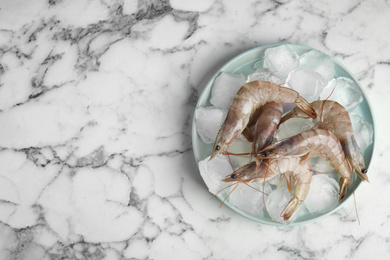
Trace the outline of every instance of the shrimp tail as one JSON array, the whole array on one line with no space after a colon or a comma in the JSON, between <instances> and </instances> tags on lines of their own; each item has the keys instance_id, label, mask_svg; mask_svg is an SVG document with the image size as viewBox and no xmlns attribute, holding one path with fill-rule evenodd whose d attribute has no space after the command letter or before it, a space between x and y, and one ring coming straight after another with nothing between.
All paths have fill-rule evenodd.
<instances>
[{"instance_id":1,"label":"shrimp tail","mask_svg":"<svg viewBox=\"0 0 390 260\"><path fill-rule=\"evenodd\" d=\"M339 201L340 201L344 198L347 188L349 188L351 180L350 178L346 178L342 177L340 178L339 187L340 185Z\"/></svg>"},{"instance_id":2,"label":"shrimp tail","mask_svg":"<svg viewBox=\"0 0 390 260\"><path fill-rule=\"evenodd\" d=\"M312 175L310 170L306 176L307 180L298 180L298 182L295 186L294 196L289 202L282 212L280 216L286 220L288 220L298 208L305 199L307 197L310 187L311 177Z\"/></svg>"},{"instance_id":3,"label":"shrimp tail","mask_svg":"<svg viewBox=\"0 0 390 260\"><path fill-rule=\"evenodd\" d=\"M279 125L282 124L288 120L292 118L301 118L308 119L309 117L309 116L299 109L295 108L286 114L282 117L279 123Z\"/></svg>"},{"instance_id":4,"label":"shrimp tail","mask_svg":"<svg viewBox=\"0 0 390 260\"><path fill-rule=\"evenodd\" d=\"M306 114L312 118L315 119L317 118L317 114L313 107L312 108L311 104L307 101L301 96L299 96L299 101L296 105Z\"/></svg>"},{"instance_id":5,"label":"shrimp tail","mask_svg":"<svg viewBox=\"0 0 390 260\"><path fill-rule=\"evenodd\" d=\"M284 209L281 213L281 217L285 219L283 220L288 220L300 205L301 205L302 201L301 201L297 198L293 197L295 198L292 198Z\"/></svg>"}]
</instances>

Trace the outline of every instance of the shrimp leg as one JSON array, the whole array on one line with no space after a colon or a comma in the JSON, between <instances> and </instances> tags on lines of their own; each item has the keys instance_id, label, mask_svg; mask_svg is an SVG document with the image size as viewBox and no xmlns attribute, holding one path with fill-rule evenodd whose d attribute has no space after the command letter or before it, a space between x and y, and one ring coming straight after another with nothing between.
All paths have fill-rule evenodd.
<instances>
[{"instance_id":1,"label":"shrimp leg","mask_svg":"<svg viewBox=\"0 0 390 260\"><path fill-rule=\"evenodd\" d=\"M264 158L262 159L300 157L304 156L308 158L319 156L326 159L330 164L341 175L339 201L345 196L346 189L349 187L351 180L352 170L346 158L342 148L340 142L336 136L328 130L318 129L306 131L292 137L284 139L265 148L254 156L257 158Z\"/></svg>"},{"instance_id":2,"label":"shrimp leg","mask_svg":"<svg viewBox=\"0 0 390 260\"><path fill-rule=\"evenodd\" d=\"M334 101L325 100L323 101L315 101L311 103L313 108L319 117L318 128L333 131L340 141L341 145L349 163L357 173L363 181L368 181L367 172L365 167L364 158L354 136L352 125L348 111L340 104ZM297 107L282 117L280 122L281 124L289 119L294 117L305 118L309 118L301 109Z\"/></svg>"},{"instance_id":3,"label":"shrimp leg","mask_svg":"<svg viewBox=\"0 0 390 260\"><path fill-rule=\"evenodd\" d=\"M282 212L281 215L285 220L288 220L304 200L308 194L312 177L312 172L310 169L310 161L305 157L297 157L295 158L274 160L264 159L261 163L259 168L257 170L255 161L241 167L235 172L228 176L222 181L227 182L241 181L250 182L262 182L270 179L281 172L283 172L287 180L288 189L291 193L293 183L295 186L294 196L287 205Z\"/></svg>"},{"instance_id":4,"label":"shrimp leg","mask_svg":"<svg viewBox=\"0 0 390 260\"><path fill-rule=\"evenodd\" d=\"M284 218L284 220L288 220L305 199L306 198L310 188L310 183L303 182L301 183L297 183L295 186L294 196L283 210L280 216Z\"/></svg>"}]
</instances>

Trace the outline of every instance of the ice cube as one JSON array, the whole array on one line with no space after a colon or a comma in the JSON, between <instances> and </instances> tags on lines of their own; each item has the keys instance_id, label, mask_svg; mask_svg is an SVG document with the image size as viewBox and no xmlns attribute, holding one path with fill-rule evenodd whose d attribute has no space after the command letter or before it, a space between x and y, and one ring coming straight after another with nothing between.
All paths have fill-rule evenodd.
<instances>
[{"instance_id":1,"label":"ice cube","mask_svg":"<svg viewBox=\"0 0 390 260\"><path fill-rule=\"evenodd\" d=\"M316 50L312 50L302 55L300 59L300 67L303 68L307 68L312 69L318 73L324 78L325 82L329 81L333 78L335 73L334 64L333 60L323 53Z\"/></svg>"},{"instance_id":2,"label":"ice cube","mask_svg":"<svg viewBox=\"0 0 390 260\"><path fill-rule=\"evenodd\" d=\"M332 94L336 91L335 87L337 84L337 79L333 79L327 83L320 95L320 100L331 100L333 99L330 99L331 95ZM333 97L334 99L334 96Z\"/></svg>"},{"instance_id":3,"label":"ice cube","mask_svg":"<svg viewBox=\"0 0 390 260\"><path fill-rule=\"evenodd\" d=\"M280 85L284 83L284 81L271 72L269 69L263 68L265 69L259 69L257 70L253 73L249 75L248 76L248 82L255 81L255 80L266 81L274 83Z\"/></svg>"},{"instance_id":4,"label":"ice cube","mask_svg":"<svg viewBox=\"0 0 390 260\"><path fill-rule=\"evenodd\" d=\"M311 120L307 119L297 118L291 118L279 126L279 128L275 133L275 137L279 142L279 140L293 136L307 130L310 130L314 125L314 124Z\"/></svg>"},{"instance_id":5,"label":"ice cube","mask_svg":"<svg viewBox=\"0 0 390 260\"><path fill-rule=\"evenodd\" d=\"M302 204L298 207L288 221L286 221L281 217L281 213L293 196L293 191L290 195L286 187L280 187L279 189L273 190L269 196L268 197L266 204L266 208L268 212L268 213L273 220L278 222L287 224L292 222L299 216L299 212L304 208Z\"/></svg>"},{"instance_id":6,"label":"ice cube","mask_svg":"<svg viewBox=\"0 0 390 260\"><path fill-rule=\"evenodd\" d=\"M258 60L257 62L255 62L253 66L254 68L254 69L258 70L256 69L263 69L264 67L264 59L262 59Z\"/></svg>"},{"instance_id":7,"label":"ice cube","mask_svg":"<svg viewBox=\"0 0 390 260\"><path fill-rule=\"evenodd\" d=\"M280 186L285 186L286 184L286 179L285 179L283 174L277 174L277 175L267 181L270 185L278 186L282 187Z\"/></svg>"},{"instance_id":8,"label":"ice cube","mask_svg":"<svg viewBox=\"0 0 390 260\"><path fill-rule=\"evenodd\" d=\"M283 109L283 113L289 112L290 111L296 107L296 105L294 104L289 104L283 103L282 105Z\"/></svg>"},{"instance_id":9,"label":"ice cube","mask_svg":"<svg viewBox=\"0 0 390 260\"><path fill-rule=\"evenodd\" d=\"M223 179L233 171L229 162L225 156L218 154L213 160L209 161L209 157L199 162L198 164L200 173L208 188L210 192L214 194L228 186L232 183L227 183L220 181Z\"/></svg>"},{"instance_id":10,"label":"ice cube","mask_svg":"<svg viewBox=\"0 0 390 260\"><path fill-rule=\"evenodd\" d=\"M353 111L363 100L362 94L360 90L356 84L350 79L343 77L339 77L339 78L331 80L323 90L320 96L321 100L323 100L329 97L329 101L330 100L336 101L345 107L349 111Z\"/></svg>"},{"instance_id":11,"label":"ice cube","mask_svg":"<svg viewBox=\"0 0 390 260\"><path fill-rule=\"evenodd\" d=\"M315 157L311 159L312 170L315 172L320 173L337 173L335 169L331 167L331 165L323 158L319 157Z\"/></svg>"},{"instance_id":12,"label":"ice cube","mask_svg":"<svg viewBox=\"0 0 390 260\"><path fill-rule=\"evenodd\" d=\"M325 85L324 78L320 74L315 71L311 69L303 68L299 68L292 71L288 76L287 81L287 85L296 91L304 98L309 102L312 102L318 99Z\"/></svg>"},{"instance_id":13,"label":"ice cube","mask_svg":"<svg viewBox=\"0 0 390 260\"><path fill-rule=\"evenodd\" d=\"M252 216L264 216L264 202L266 202L269 194L271 194L272 190L269 184L267 183L264 184L264 192L268 195L264 195L259 191L263 191L263 183L250 183L248 184L254 188L249 187L245 184L241 184L233 191L229 197L229 202L233 205ZM252 188L258 189L256 190Z\"/></svg>"},{"instance_id":14,"label":"ice cube","mask_svg":"<svg viewBox=\"0 0 390 260\"><path fill-rule=\"evenodd\" d=\"M299 66L299 55L293 51L288 47L284 45L277 47L269 48L265 51L264 58L264 68L268 68L279 77L283 80L285 80L290 72L295 69Z\"/></svg>"},{"instance_id":15,"label":"ice cube","mask_svg":"<svg viewBox=\"0 0 390 260\"><path fill-rule=\"evenodd\" d=\"M237 92L246 82L246 77L242 74L237 75L223 72L221 72L215 79L213 83L211 96L210 103L219 108L226 109L230 107Z\"/></svg>"},{"instance_id":16,"label":"ice cube","mask_svg":"<svg viewBox=\"0 0 390 260\"><path fill-rule=\"evenodd\" d=\"M316 174L318 175L313 175L312 180L310 184L310 189L308 194L304 202L307 209L310 213L325 213L330 211L338 204L339 190L339 184L335 179L331 178L326 175L322 174Z\"/></svg>"},{"instance_id":17,"label":"ice cube","mask_svg":"<svg viewBox=\"0 0 390 260\"><path fill-rule=\"evenodd\" d=\"M361 151L363 151L369 146L373 143L373 137L374 133L373 130L373 126L366 121L363 117L358 114L352 113L350 116L354 133L354 135Z\"/></svg>"},{"instance_id":18,"label":"ice cube","mask_svg":"<svg viewBox=\"0 0 390 260\"><path fill-rule=\"evenodd\" d=\"M195 110L195 122L197 131L202 140L207 144L214 143L217 134L221 126L227 115L227 112L228 111L213 107L209 107L205 108L201 107Z\"/></svg>"}]
</instances>

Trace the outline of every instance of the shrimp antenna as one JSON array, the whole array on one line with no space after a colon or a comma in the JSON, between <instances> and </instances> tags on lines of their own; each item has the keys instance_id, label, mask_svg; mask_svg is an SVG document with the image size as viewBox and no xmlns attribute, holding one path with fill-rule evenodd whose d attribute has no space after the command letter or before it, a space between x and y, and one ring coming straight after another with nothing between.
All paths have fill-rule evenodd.
<instances>
[{"instance_id":1,"label":"shrimp antenna","mask_svg":"<svg viewBox=\"0 0 390 260\"><path fill-rule=\"evenodd\" d=\"M251 153L233 153L226 151L222 152L223 155L227 155L240 156L245 156L253 154Z\"/></svg>"},{"instance_id":2,"label":"shrimp antenna","mask_svg":"<svg viewBox=\"0 0 390 260\"><path fill-rule=\"evenodd\" d=\"M336 83L334 87L333 88L333 89L326 99L322 102L321 111L321 113L318 121L317 122L311 129L314 129L322 120L322 118L324 106L326 102L332 95L337 85L337 81L336 79Z\"/></svg>"},{"instance_id":3,"label":"shrimp antenna","mask_svg":"<svg viewBox=\"0 0 390 260\"><path fill-rule=\"evenodd\" d=\"M354 199L354 203L356 216L358 221L359 226L360 224L360 219L358 213L356 200L355 189L355 179L357 179L356 173L353 169L349 162L347 160L347 164L349 168L352 172L351 180L352 184L352 192ZM345 159L346 161L346 156L344 156L344 158L342 162L340 163L343 163Z\"/></svg>"},{"instance_id":4,"label":"shrimp antenna","mask_svg":"<svg viewBox=\"0 0 390 260\"><path fill-rule=\"evenodd\" d=\"M316 171L312 169L308 169L312 172L314 172L320 174L335 174L338 172L324 172Z\"/></svg>"},{"instance_id":5,"label":"shrimp antenna","mask_svg":"<svg viewBox=\"0 0 390 260\"><path fill-rule=\"evenodd\" d=\"M265 184L266 178L269 168L271 161L270 159L266 164L267 164L267 168L264 176L263 185L263 194L262 198L263 196L262 200L263 198L263 204L266 211L267 209L267 207L266 206L264 194L265 194Z\"/></svg>"},{"instance_id":6,"label":"shrimp antenna","mask_svg":"<svg viewBox=\"0 0 390 260\"><path fill-rule=\"evenodd\" d=\"M353 171L352 174L352 188L354 200L355 211L358 222L359 227L360 225L360 219L358 213L356 200L355 189L355 179L357 179L357 175L355 171ZM350 168L352 169L352 167L350 164Z\"/></svg>"},{"instance_id":7,"label":"shrimp antenna","mask_svg":"<svg viewBox=\"0 0 390 260\"><path fill-rule=\"evenodd\" d=\"M237 184L238 183L234 183L232 184L227 186L218 191L214 194L213 195L209 200L213 199L217 194L230 187Z\"/></svg>"},{"instance_id":8,"label":"shrimp antenna","mask_svg":"<svg viewBox=\"0 0 390 260\"><path fill-rule=\"evenodd\" d=\"M238 186L240 184L236 183L235 182L236 185L229 193L222 202L220 206L219 207L220 209L226 200L230 195Z\"/></svg>"}]
</instances>

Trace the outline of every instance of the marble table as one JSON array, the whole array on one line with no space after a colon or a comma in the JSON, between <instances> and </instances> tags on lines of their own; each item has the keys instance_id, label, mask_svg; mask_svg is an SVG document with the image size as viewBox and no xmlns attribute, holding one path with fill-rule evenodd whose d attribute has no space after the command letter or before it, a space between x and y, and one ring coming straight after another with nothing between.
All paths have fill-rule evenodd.
<instances>
[{"instance_id":1,"label":"marble table","mask_svg":"<svg viewBox=\"0 0 390 260\"><path fill-rule=\"evenodd\" d=\"M385 136L390 132L389 116L387 112L390 95L390 2L385 0L279 1L149 0L49 0L43 1L2 0L0 4L0 259L390 259L390 197L386 185L390 183L388 150L390 142ZM298 43L318 49L336 58L353 72L360 81L371 103L376 121L377 139L373 160L368 173L371 183L362 185L356 193L356 203L360 221L358 225L353 199L349 200L339 211L319 221L301 226L274 227L247 220L226 207L219 208L219 200L210 200L211 195L200 176L193 155L191 140L191 125L195 104L204 86L217 69L234 56L256 46L279 42Z\"/></svg>"}]
</instances>

